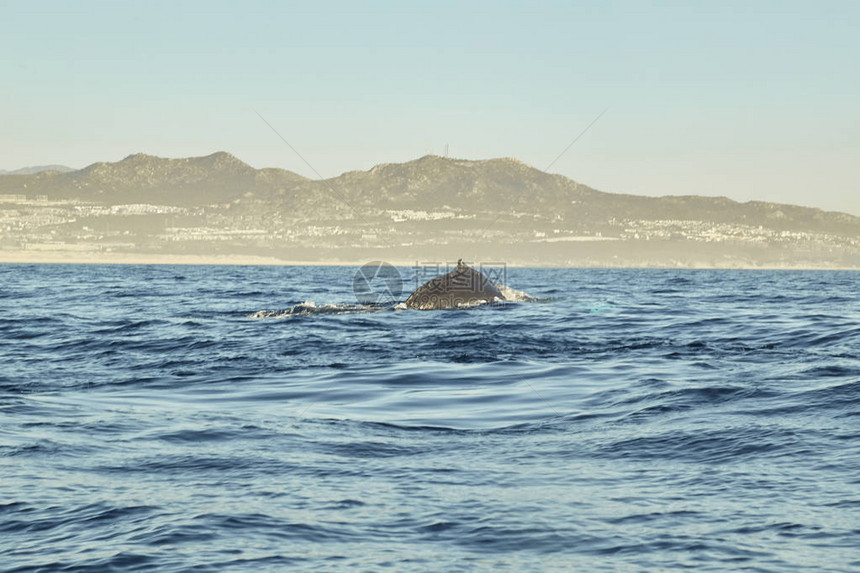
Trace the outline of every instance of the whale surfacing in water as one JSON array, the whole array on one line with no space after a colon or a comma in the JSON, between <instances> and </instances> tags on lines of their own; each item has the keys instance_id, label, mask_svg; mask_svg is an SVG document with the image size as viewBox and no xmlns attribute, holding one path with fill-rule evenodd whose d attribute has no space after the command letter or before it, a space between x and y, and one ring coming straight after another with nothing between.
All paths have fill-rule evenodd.
<instances>
[{"instance_id":1,"label":"whale surfacing in water","mask_svg":"<svg viewBox=\"0 0 860 573\"><path fill-rule=\"evenodd\" d=\"M497 285L484 276L481 272L475 270L460 260L454 270L431 280L420 287L408 297L405 303L407 308L421 310L429 310L455 308L477 304L484 302L489 303L507 300Z\"/></svg>"}]
</instances>

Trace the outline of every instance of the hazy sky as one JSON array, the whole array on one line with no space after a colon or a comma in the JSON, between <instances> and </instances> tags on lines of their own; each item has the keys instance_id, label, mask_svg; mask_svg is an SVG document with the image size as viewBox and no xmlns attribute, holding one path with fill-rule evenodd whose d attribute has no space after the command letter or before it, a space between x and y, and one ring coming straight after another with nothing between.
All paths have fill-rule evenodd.
<instances>
[{"instance_id":1,"label":"hazy sky","mask_svg":"<svg viewBox=\"0 0 860 573\"><path fill-rule=\"evenodd\" d=\"M0 170L53 162L78 167L97 161L114 161L137 151L172 158L227 150L255 167L278 166L313 177L311 170L254 114L257 109L323 176L441 153L449 143L451 156L472 159L511 156L543 169L606 107L610 110L550 170L605 191L639 194L697 194L786 202L860 213L860 1L557 2L217 2L0 2Z\"/></svg>"}]
</instances>

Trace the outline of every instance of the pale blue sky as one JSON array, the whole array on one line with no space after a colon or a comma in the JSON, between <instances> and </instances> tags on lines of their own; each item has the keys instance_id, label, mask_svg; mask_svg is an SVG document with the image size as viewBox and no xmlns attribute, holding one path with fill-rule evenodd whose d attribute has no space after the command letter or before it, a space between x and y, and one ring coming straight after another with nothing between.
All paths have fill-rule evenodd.
<instances>
[{"instance_id":1,"label":"pale blue sky","mask_svg":"<svg viewBox=\"0 0 860 573\"><path fill-rule=\"evenodd\" d=\"M113 161L138 151L172 158L227 150L255 167L274 166L314 175L253 112L257 109L324 176L442 152L447 142L452 156L473 159L513 156L542 169L605 107L610 110L551 170L605 191L641 194L699 194L794 203L860 213L860 2L733 1L687 2L183 2L0 2L0 170L53 162L78 167L97 161Z\"/></svg>"}]
</instances>

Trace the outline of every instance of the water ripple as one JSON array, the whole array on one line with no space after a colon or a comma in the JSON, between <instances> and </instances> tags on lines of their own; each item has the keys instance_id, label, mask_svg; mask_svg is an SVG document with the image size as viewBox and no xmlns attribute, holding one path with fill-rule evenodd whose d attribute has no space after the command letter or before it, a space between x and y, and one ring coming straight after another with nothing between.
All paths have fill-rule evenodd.
<instances>
[{"instance_id":1,"label":"water ripple","mask_svg":"<svg viewBox=\"0 0 860 573\"><path fill-rule=\"evenodd\" d=\"M540 301L435 313L357 305L351 291L354 267L0 266L0 355L0 562L4 571L279 571L283 570L522 571L645 571L690 569L716 571L854 571L860 564L857 554L860 459L860 317L858 273L575 269L508 269L509 283Z\"/></svg>"}]
</instances>

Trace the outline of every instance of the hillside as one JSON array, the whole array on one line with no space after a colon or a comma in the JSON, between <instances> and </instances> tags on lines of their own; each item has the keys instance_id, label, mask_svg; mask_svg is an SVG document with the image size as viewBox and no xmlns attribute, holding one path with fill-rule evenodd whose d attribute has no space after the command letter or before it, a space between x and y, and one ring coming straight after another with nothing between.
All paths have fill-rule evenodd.
<instances>
[{"instance_id":1,"label":"hillside","mask_svg":"<svg viewBox=\"0 0 860 573\"><path fill-rule=\"evenodd\" d=\"M352 171L324 181L312 180L282 169L255 169L224 151L203 157L172 159L136 154L114 163L98 163L71 172L45 171L28 175L0 175L0 249L84 250L112 252L264 254L268 256L351 261L370 257L416 259L469 253L472 257L490 257L522 263L571 264L733 266L759 265L860 266L860 217L799 206L751 201L743 204L724 197L679 196L651 197L604 193L557 174L549 174L510 158L473 161L427 156L401 164L382 164L365 171Z\"/></svg>"},{"instance_id":2,"label":"hillside","mask_svg":"<svg viewBox=\"0 0 860 573\"><path fill-rule=\"evenodd\" d=\"M289 171L278 169L256 170L225 151L206 156L178 159L168 159L142 154L131 155L118 162L110 163L99 162L78 170L67 172L46 171L31 175L14 175L0 176L0 194L25 193L29 196L43 195L52 200L69 200L94 201L108 205L143 203L185 206L203 206L232 200L247 192L262 190L272 192L300 181L304 178Z\"/></svg>"},{"instance_id":3,"label":"hillside","mask_svg":"<svg viewBox=\"0 0 860 573\"><path fill-rule=\"evenodd\" d=\"M281 209L290 209L306 213L324 213L330 209L346 213L355 210L365 218L375 218L381 211L407 209L434 212L445 210L503 221L522 220L522 214L557 221L586 229L616 220L690 220L766 227L777 230L825 232L860 236L860 218L848 214L783 204L756 202L740 203L724 197L679 196L649 197L600 192L560 175L548 174L512 158L472 161L426 156L408 163L379 165L367 171L353 171L325 181L303 179L297 182L284 193L260 192L257 196L241 199L245 203L270 203Z\"/></svg>"}]
</instances>

